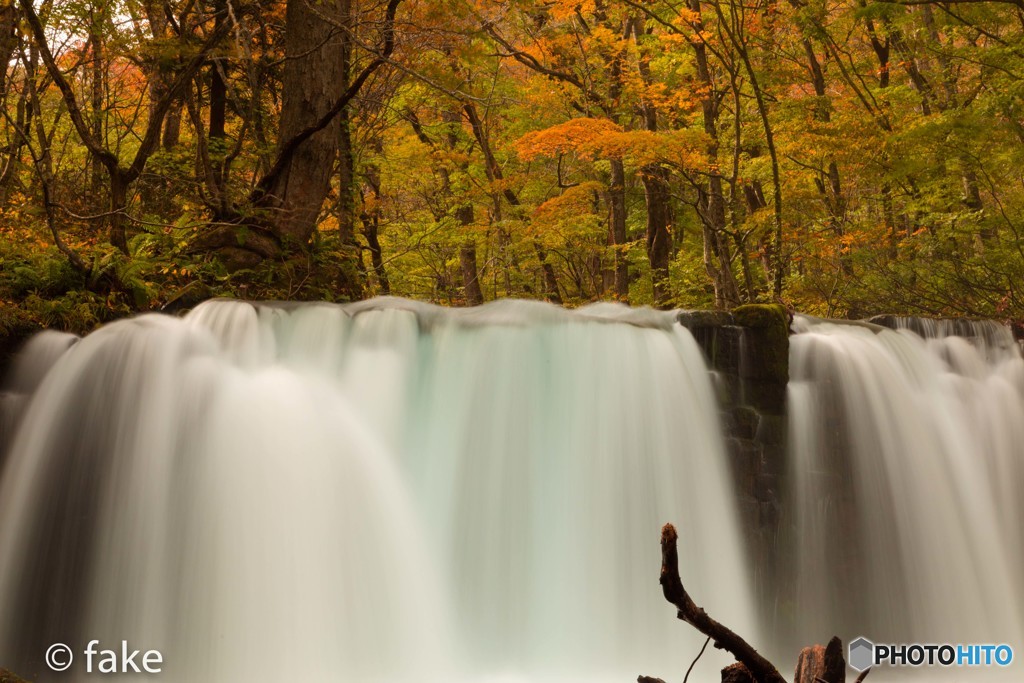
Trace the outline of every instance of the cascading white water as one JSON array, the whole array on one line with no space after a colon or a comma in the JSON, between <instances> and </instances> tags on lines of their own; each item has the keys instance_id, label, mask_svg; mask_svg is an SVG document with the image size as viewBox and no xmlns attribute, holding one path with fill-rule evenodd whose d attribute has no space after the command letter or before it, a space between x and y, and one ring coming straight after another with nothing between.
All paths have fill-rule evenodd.
<instances>
[{"instance_id":1,"label":"cascading white water","mask_svg":"<svg viewBox=\"0 0 1024 683\"><path fill-rule=\"evenodd\" d=\"M55 677L40 663L47 644L63 641L80 653L90 639L163 652L165 681L296 681L633 680L639 672L679 679L703 640L675 618L658 587L660 524L672 520L679 526L683 576L697 599L713 614L759 643L716 409L700 350L670 315L603 305L572 312L537 303L504 302L456 312L394 299L347 306L305 305L274 306L208 301L182 320L152 315L108 325L59 354L32 356L50 372L36 372L0 478L0 663L28 676ZM695 676L714 681L725 657L706 656ZM80 663L67 678L85 679Z\"/></svg>"},{"instance_id":2,"label":"cascading white water","mask_svg":"<svg viewBox=\"0 0 1024 683\"><path fill-rule=\"evenodd\" d=\"M878 642L995 643L1024 644L1024 548L1022 544L1024 464L1024 360L1010 332L997 324L900 320L897 331L864 324L837 324L798 317L791 343L791 377L789 389L790 442L796 539L793 618L795 642L813 642L835 631L849 639L862 634Z\"/></svg>"}]
</instances>

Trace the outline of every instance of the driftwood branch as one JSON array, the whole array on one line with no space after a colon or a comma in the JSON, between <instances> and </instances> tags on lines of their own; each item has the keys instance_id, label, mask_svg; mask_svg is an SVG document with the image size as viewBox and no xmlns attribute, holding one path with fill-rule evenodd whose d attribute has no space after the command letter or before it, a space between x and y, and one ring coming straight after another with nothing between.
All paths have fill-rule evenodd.
<instances>
[{"instance_id":1,"label":"driftwood branch","mask_svg":"<svg viewBox=\"0 0 1024 683\"><path fill-rule=\"evenodd\" d=\"M723 649L732 654L750 673L757 683L786 683L784 679L775 666L761 655L739 635L712 618L692 600L682 583L678 570L677 532L673 524L666 524L662 529L661 541L662 561L660 581L666 600L677 607L677 616L713 640L716 648Z\"/></svg>"}]
</instances>

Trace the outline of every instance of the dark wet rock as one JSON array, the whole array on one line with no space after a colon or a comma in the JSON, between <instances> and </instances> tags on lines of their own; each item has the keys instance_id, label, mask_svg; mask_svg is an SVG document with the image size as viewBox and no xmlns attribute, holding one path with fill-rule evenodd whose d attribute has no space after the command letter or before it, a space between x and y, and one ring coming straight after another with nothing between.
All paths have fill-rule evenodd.
<instances>
[{"instance_id":1,"label":"dark wet rock","mask_svg":"<svg viewBox=\"0 0 1024 683\"><path fill-rule=\"evenodd\" d=\"M691 330L726 326L735 324L734 318L732 313L727 311L718 311L696 310L694 311L679 311L677 318L679 323Z\"/></svg>"}]
</instances>

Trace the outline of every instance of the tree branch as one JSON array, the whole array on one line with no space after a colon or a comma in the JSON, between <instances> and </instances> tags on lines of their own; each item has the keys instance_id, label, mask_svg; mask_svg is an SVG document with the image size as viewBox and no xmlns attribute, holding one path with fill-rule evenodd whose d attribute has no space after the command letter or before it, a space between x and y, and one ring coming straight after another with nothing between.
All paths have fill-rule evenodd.
<instances>
[{"instance_id":1,"label":"tree branch","mask_svg":"<svg viewBox=\"0 0 1024 683\"><path fill-rule=\"evenodd\" d=\"M661 541L662 561L660 581L665 599L678 608L677 617L693 626L699 631L715 640L715 647L726 650L748 669L755 679L761 683L785 683L785 680L773 664L766 659L741 637L725 626L710 617L702 608L695 604L684 587L679 574L677 544L678 534L673 524L666 524L662 529Z\"/></svg>"}]
</instances>

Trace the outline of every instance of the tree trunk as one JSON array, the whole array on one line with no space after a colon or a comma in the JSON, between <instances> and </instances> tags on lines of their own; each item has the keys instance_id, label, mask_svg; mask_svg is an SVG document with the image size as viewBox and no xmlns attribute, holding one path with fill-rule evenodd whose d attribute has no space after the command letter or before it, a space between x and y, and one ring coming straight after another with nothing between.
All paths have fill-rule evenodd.
<instances>
[{"instance_id":1,"label":"tree trunk","mask_svg":"<svg viewBox=\"0 0 1024 683\"><path fill-rule=\"evenodd\" d=\"M706 185L698 190L698 211L703 230L703 257L705 269L714 284L716 306L720 308L731 308L739 304L739 292L732 269L728 246L724 238L726 223L726 210L722 176L718 164L719 149L718 134L719 100L709 64L707 47L702 40L695 38L691 43L694 53L697 76L704 93L701 102L703 129L708 138L707 153L711 164ZM688 0L689 9L698 18L694 23L695 30L704 31L704 25L700 17L701 5L699 0Z\"/></svg>"},{"instance_id":2,"label":"tree trunk","mask_svg":"<svg viewBox=\"0 0 1024 683\"><path fill-rule=\"evenodd\" d=\"M670 299L669 276L669 265L671 254L671 236L669 232L669 201L670 193L668 185L667 171L659 166L648 166L641 170L641 176L645 191L647 213L646 246L651 269L655 306L662 307L667 305Z\"/></svg>"},{"instance_id":3,"label":"tree trunk","mask_svg":"<svg viewBox=\"0 0 1024 683\"><path fill-rule=\"evenodd\" d=\"M110 196L108 222L110 243L124 253L128 253L127 239L126 218L128 183L119 169L115 169L110 172Z\"/></svg>"},{"instance_id":4,"label":"tree trunk","mask_svg":"<svg viewBox=\"0 0 1024 683\"><path fill-rule=\"evenodd\" d=\"M613 280L615 296L622 302L628 302L629 292L628 264L625 246L627 241L626 230L627 213L625 193L625 173L623 161L616 159L610 161L611 169L611 177L608 190L610 209L609 244L613 251L614 273Z\"/></svg>"},{"instance_id":5,"label":"tree trunk","mask_svg":"<svg viewBox=\"0 0 1024 683\"><path fill-rule=\"evenodd\" d=\"M225 198L226 194L224 171L224 159L227 151L226 130L227 108L227 86L224 76L227 66L226 61L219 55L212 59L209 69L210 78L208 144L215 195L222 199L219 203L222 211L226 208ZM213 4L215 30L222 27L225 20L226 0L215 0Z\"/></svg>"},{"instance_id":6,"label":"tree trunk","mask_svg":"<svg viewBox=\"0 0 1024 683\"><path fill-rule=\"evenodd\" d=\"M650 265L655 306L664 307L670 298L669 269L673 246L670 231L670 203L669 175L666 169L656 164L641 167L640 174L644 188L647 212L646 229L646 247ZM652 102L644 102L643 111L644 126L647 131L656 132L658 128L658 111ZM651 74L649 56L643 55L638 62L638 69L644 84L649 87L653 85L654 79ZM640 17L632 21L634 39L639 48L646 23Z\"/></svg>"},{"instance_id":7,"label":"tree trunk","mask_svg":"<svg viewBox=\"0 0 1024 683\"><path fill-rule=\"evenodd\" d=\"M345 92L345 80L342 68L348 35L337 31L319 15L339 16L343 9L341 0L326 0L313 6L306 0L288 0L286 12L285 62L279 132L279 142L288 141L323 118ZM327 125L300 143L270 184L260 202L260 208L269 209L268 221L271 230L283 246L304 246L313 234L322 205L329 191L330 179L338 145L340 121L335 116Z\"/></svg>"},{"instance_id":8,"label":"tree trunk","mask_svg":"<svg viewBox=\"0 0 1024 683\"><path fill-rule=\"evenodd\" d=\"M91 127L94 138L100 141L104 141L104 110L105 106L104 87L105 72L102 17L103 11L102 7L98 10L94 7L92 11L89 41L91 48L91 87L90 92L92 115ZM94 197L102 191L104 171L104 166L98 156L94 154L90 156L90 179L91 191Z\"/></svg>"},{"instance_id":9,"label":"tree trunk","mask_svg":"<svg viewBox=\"0 0 1024 683\"><path fill-rule=\"evenodd\" d=\"M364 209L361 213L361 219L363 226L362 232L370 252L373 271L377 278L380 292L385 295L390 294L390 284L383 259L382 248L379 239L380 206L381 184L380 169L374 164L367 164L364 173L365 186L373 198L369 210ZM379 152L380 146L380 140L375 139L370 142Z\"/></svg>"},{"instance_id":10,"label":"tree trunk","mask_svg":"<svg viewBox=\"0 0 1024 683\"><path fill-rule=\"evenodd\" d=\"M347 106L340 113L338 119L338 175L339 191L337 205L339 239L343 247L355 244L355 157L352 138L351 108ZM343 41L341 56L341 76L345 89L349 84L351 69L351 51L347 41ZM341 23L351 31L351 11L350 0L341 0Z\"/></svg>"},{"instance_id":11,"label":"tree trunk","mask_svg":"<svg viewBox=\"0 0 1024 683\"><path fill-rule=\"evenodd\" d=\"M180 101L172 106L165 119L162 137L162 146L164 150L171 150L179 144L180 140L182 113L183 106Z\"/></svg>"},{"instance_id":12,"label":"tree trunk","mask_svg":"<svg viewBox=\"0 0 1024 683\"><path fill-rule=\"evenodd\" d=\"M467 306L474 306L482 304L484 299L478 276L476 247L475 242L467 241L461 245L459 255Z\"/></svg>"},{"instance_id":13,"label":"tree trunk","mask_svg":"<svg viewBox=\"0 0 1024 683\"><path fill-rule=\"evenodd\" d=\"M466 102L463 108L469 122L475 138L484 156L485 162L485 168L488 178L492 183L503 180L503 173L492 151L487 133L475 106L472 102ZM537 240L532 240L533 246L541 267L546 293L549 300L555 303L562 304L562 299L559 291L557 279L553 266L548 262L546 252ZM519 197L511 188L505 188L500 195L495 197L495 205L496 211L500 211L500 199L502 195L512 207L522 206Z\"/></svg>"}]
</instances>

